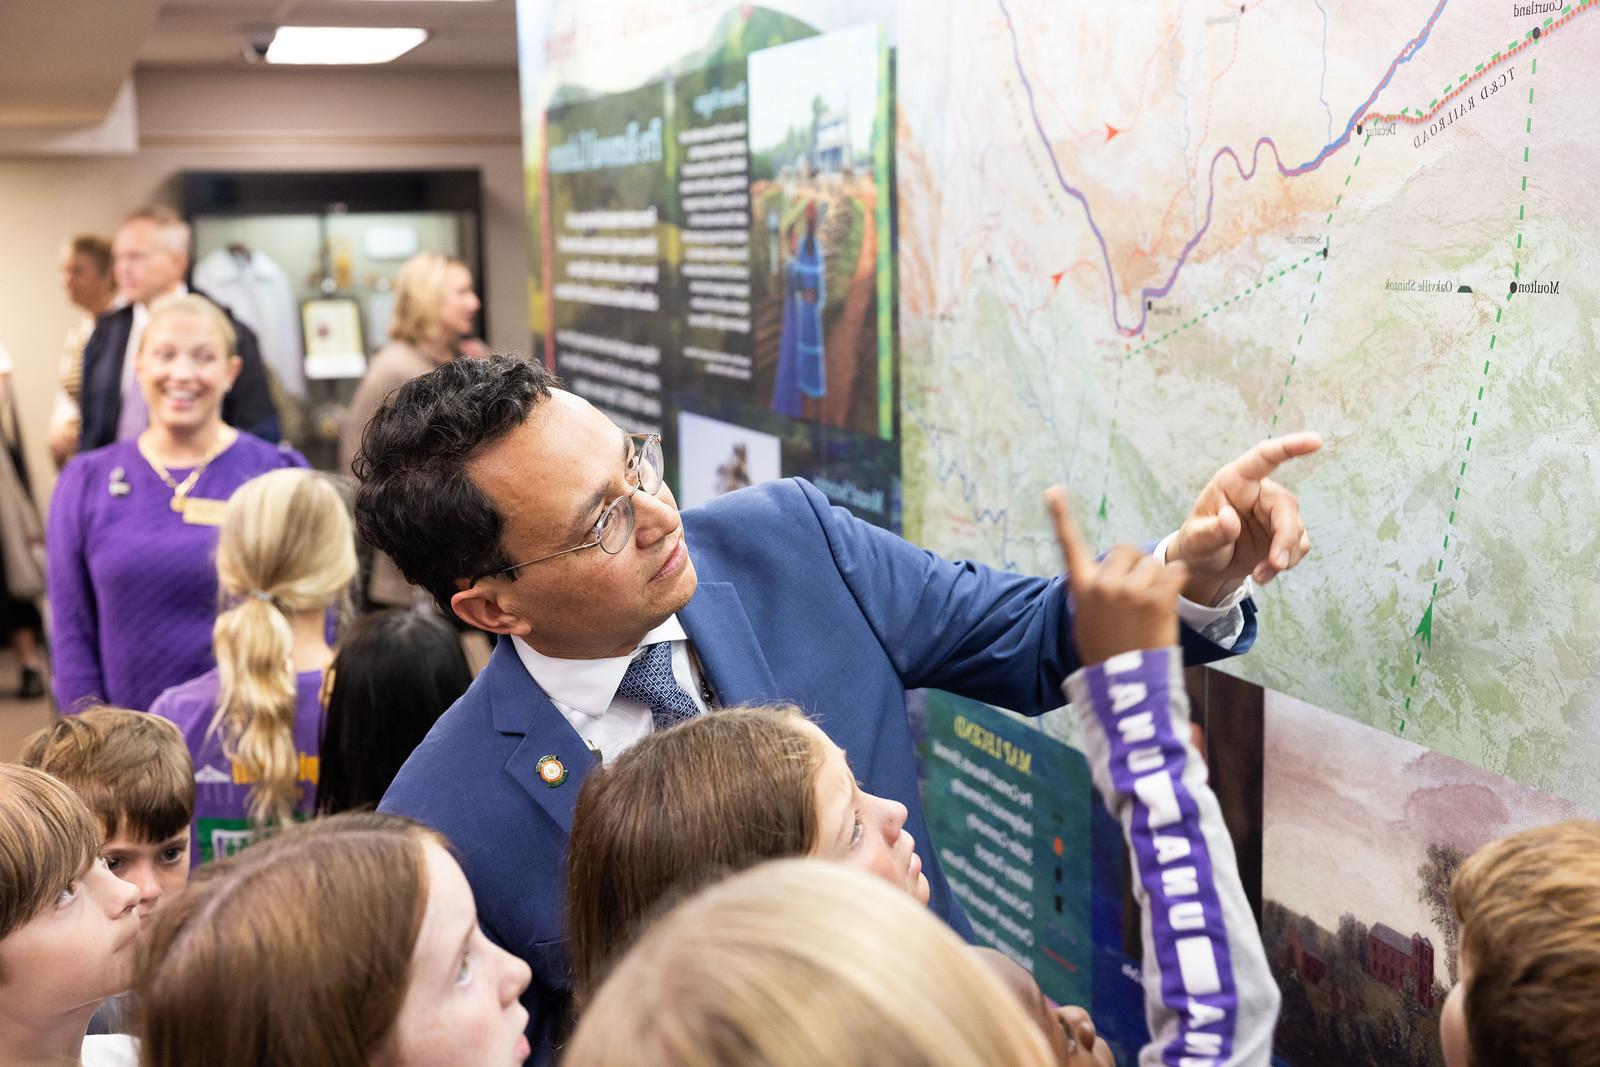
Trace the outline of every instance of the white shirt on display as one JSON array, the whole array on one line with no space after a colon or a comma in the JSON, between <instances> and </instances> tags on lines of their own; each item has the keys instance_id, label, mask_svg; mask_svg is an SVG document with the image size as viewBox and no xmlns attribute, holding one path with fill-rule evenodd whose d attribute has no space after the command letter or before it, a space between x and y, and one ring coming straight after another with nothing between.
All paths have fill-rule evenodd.
<instances>
[{"instance_id":1,"label":"white shirt on display","mask_svg":"<svg viewBox=\"0 0 1600 1067\"><path fill-rule=\"evenodd\" d=\"M299 307L287 274L278 264L259 250L237 255L224 247L209 254L196 265L193 276L197 287L228 309L255 333L263 362L270 368L284 390L297 398L304 398L306 390Z\"/></svg>"}]
</instances>

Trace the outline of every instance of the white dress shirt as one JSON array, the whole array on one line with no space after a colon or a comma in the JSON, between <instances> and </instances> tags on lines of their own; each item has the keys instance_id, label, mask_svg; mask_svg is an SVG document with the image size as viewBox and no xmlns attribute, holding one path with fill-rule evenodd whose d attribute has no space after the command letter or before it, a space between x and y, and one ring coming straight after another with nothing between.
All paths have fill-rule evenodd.
<instances>
[{"instance_id":1,"label":"white dress shirt","mask_svg":"<svg viewBox=\"0 0 1600 1067\"><path fill-rule=\"evenodd\" d=\"M1247 575L1233 590L1220 593L1216 603L1209 606L1196 603L1180 596L1178 610L1180 620L1223 649L1231 650L1245 627L1241 603L1253 593L1252 580ZM1176 536L1176 532L1160 541L1151 555L1165 565L1169 544Z\"/></svg>"},{"instance_id":2,"label":"white dress shirt","mask_svg":"<svg viewBox=\"0 0 1600 1067\"><path fill-rule=\"evenodd\" d=\"M675 614L644 636L638 648L627 655L602 659L560 659L541 654L520 637L512 637L513 645L524 667L570 725L603 762L612 759L653 732L654 726L649 706L616 694L631 663L646 647L664 641L671 642L673 674L678 683L703 714L707 709L700 680L681 621Z\"/></svg>"},{"instance_id":3,"label":"white dress shirt","mask_svg":"<svg viewBox=\"0 0 1600 1067\"><path fill-rule=\"evenodd\" d=\"M133 307L132 323L122 365L119 396L125 395L135 373L136 358L149 317L149 307L144 303L135 303ZM189 292L186 284L180 281L170 293L158 299L158 302L184 295Z\"/></svg>"}]
</instances>

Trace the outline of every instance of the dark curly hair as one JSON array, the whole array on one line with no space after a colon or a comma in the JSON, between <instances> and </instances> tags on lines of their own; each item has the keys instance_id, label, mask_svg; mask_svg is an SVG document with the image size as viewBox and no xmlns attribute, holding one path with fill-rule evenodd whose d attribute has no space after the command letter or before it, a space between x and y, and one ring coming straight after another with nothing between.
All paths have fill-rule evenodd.
<instances>
[{"instance_id":1,"label":"dark curly hair","mask_svg":"<svg viewBox=\"0 0 1600 1067\"><path fill-rule=\"evenodd\" d=\"M488 496L467 476L466 465L477 453L519 427L560 381L540 363L517 355L495 355L485 359L459 358L402 385L388 397L365 428L361 447L352 467L359 482L355 505L356 523L362 539L390 556L408 580L428 591L448 618L453 614L450 602L460 578L472 579L513 565L501 542L504 520Z\"/></svg>"}]
</instances>

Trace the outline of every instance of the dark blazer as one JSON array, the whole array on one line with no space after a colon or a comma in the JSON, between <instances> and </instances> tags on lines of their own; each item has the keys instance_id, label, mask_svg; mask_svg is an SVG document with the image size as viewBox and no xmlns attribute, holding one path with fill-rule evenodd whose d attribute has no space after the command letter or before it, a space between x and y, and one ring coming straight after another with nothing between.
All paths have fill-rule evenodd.
<instances>
[{"instance_id":1,"label":"dark blazer","mask_svg":"<svg viewBox=\"0 0 1600 1067\"><path fill-rule=\"evenodd\" d=\"M950 562L832 506L809 482L791 479L744 489L683 513L686 542L699 574L698 590L679 615L719 705L789 700L803 707L846 753L865 790L903 802L931 892L930 907L969 940L972 930L942 871L921 805L905 690L934 687L1031 714L1061 705L1061 682L1078 667L1063 582L999 572L973 562ZM449 837L470 880L485 933L532 965L533 981L525 997L536 1063L552 1062L552 1029L559 1026L570 981L563 918L565 852L579 787L593 759L585 744L527 673L508 638L502 638L487 668L436 725L399 772L379 808L419 819ZM1229 654L1186 627L1182 638L1188 663L1206 662ZM538 777L537 763L545 756L556 756L568 770L565 782L551 788ZM1234 650L1244 652L1255 638L1254 604L1245 603L1246 626Z\"/></svg>"},{"instance_id":2,"label":"dark blazer","mask_svg":"<svg viewBox=\"0 0 1600 1067\"><path fill-rule=\"evenodd\" d=\"M128 305L100 316L84 349L82 387L80 399L81 420L79 453L114 443L122 400L122 374L124 357L133 322L133 307ZM266 372L260 356L256 337L249 327L235 319L227 307L217 304L228 316L237 334L237 351L242 363L241 373L222 403L222 417L227 423L276 444L280 436L278 415L272 400ZM204 292L191 291L209 300Z\"/></svg>"}]
</instances>

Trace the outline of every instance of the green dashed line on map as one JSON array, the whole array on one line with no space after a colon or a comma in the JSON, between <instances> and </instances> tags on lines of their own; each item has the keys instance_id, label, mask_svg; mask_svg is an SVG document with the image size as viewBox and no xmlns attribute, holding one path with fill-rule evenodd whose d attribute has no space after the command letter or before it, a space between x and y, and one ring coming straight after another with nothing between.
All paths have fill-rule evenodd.
<instances>
[{"instance_id":1,"label":"green dashed line on map","mask_svg":"<svg viewBox=\"0 0 1600 1067\"><path fill-rule=\"evenodd\" d=\"M1289 275L1321 254L1313 253L1275 271L1269 271L1262 280L1215 304L1198 315L1175 327L1126 352L1122 362L1134 356L1142 354L1164 343L1170 339L1179 336L1208 318L1211 314L1252 295L1263 287ZM1316 280L1322 279L1320 271Z\"/></svg>"},{"instance_id":2,"label":"green dashed line on map","mask_svg":"<svg viewBox=\"0 0 1600 1067\"><path fill-rule=\"evenodd\" d=\"M1592 10L1600 0L1585 0L1575 6L1566 3L1552 16L1547 17L1541 25L1524 33L1521 38L1510 41L1504 49L1493 52L1489 60L1475 65L1471 75L1463 75L1455 82L1447 84L1441 97L1430 100L1428 107L1402 107L1395 117L1426 121L1441 102L1460 92L1468 82L1475 80L1512 53L1531 46L1581 13ZM1370 114L1367 118L1381 120L1383 116ZM1537 59L1532 64L1532 74L1537 72Z\"/></svg>"},{"instance_id":3,"label":"green dashed line on map","mask_svg":"<svg viewBox=\"0 0 1600 1067\"><path fill-rule=\"evenodd\" d=\"M1283 387L1274 409L1269 426L1269 432L1276 429L1281 416L1284 403L1305 334L1303 328L1298 334L1290 354L1289 369L1283 380ZM1313 282L1301 324L1302 328L1308 324L1312 306L1315 304L1324 272L1319 270ZM1354 171L1359 165L1362 155L1358 152L1351 166L1351 173L1346 176L1344 186L1348 186ZM1328 214L1326 223L1331 224L1333 217L1341 203L1343 194L1339 193L1336 198L1333 211ZM1323 258L1327 256L1332 234L1324 237ZM1368 135L1362 144L1363 150L1370 142L1372 137Z\"/></svg>"},{"instance_id":4,"label":"green dashed line on map","mask_svg":"<svg viewBox=\"0 0 1600 1067\"><path fill-rule=\"evenodd\" d=\"M1121 390L1127 361L1131 356L1131 351L1126 351L1119 363L1113 394L1113 401L1108 433L1107 460L1105 468L1100 501L1096 513L1101 522L1108 518L1108 495L1112 464L1111 459L1112 450L1115 445Z\"/></svg>"},{"instance_id":5,"label":"green dashed line on map","mask_svg":"<svg viewBox=\"0 0 1600 1067\"><path fill-rule=\"evenodd\" d=\"M1171 339L1181 335L1208 318L1211 314L1254 294L1258 290L1292 273L1318 256L1320 252L1307 255L1285 267L1268 271L1263 278L1252 285L1213 305L1198 315L1137 347L1130 347L1118 363L1118 379L1114 392L1112 410L1109 426L1109 440L1114 442L1117 433L1122 373L1128 360L1151 350ZM1100 500L1095 514L1104 521L1109 515L1109 491L1110 465L1108 461Z\"/></svg>"},{"instance_id":6,"label":"green dashed line on map","mask_svg":"<svg viewBox=\"0 0 1600 1067\"><path fill-rule=\"evenodd\" d=\"M1415 644L1413 668L1395 730L1396 735L1404 732L1420 677L1423 653L1431 649L1439 584L1434 580L1420 620L1411 636ZM1477 385L1468 430L1477 427L1492 362L1486 358L1482 370L1483 381ZM1456 509L1450 508L1434 574L1442 573L1456 519ZM1452 501L1459 501L1468 464L1464 457L1459 463ZM1474 437L1470 431L1464 434L1462 457L1470 454ZM1523 236L1519 228L1515 236L1514 252L1519 254L1523 247ZM1503 299L1508 304L1516 294L1516 282L1512 281ZM1520 278L1520 255L1513 255L1513 278ZM1494 329L1489 337L1488 350L1493 351L1497 344L1498 329ZM1501 322L1505 308L1503 304L1496 309L1494 322L1497 328ZM1526 216L1524 203L1518 205L1517 222L1525 221ZM1530 146L1525 144L1521 158L1526 165L1530 159ZM1531 110L1525 121L1525 133L1531 133ZM1520 184L1522 191L1526 192L1528 177L1523 173ZM1530 74L1536 74L1538 62L1535 58L1530 65ZM1533 89L1529 89L1529 105L1532 109Z\"/></svg>"}]
</instances>

